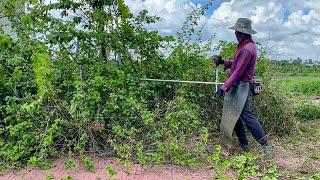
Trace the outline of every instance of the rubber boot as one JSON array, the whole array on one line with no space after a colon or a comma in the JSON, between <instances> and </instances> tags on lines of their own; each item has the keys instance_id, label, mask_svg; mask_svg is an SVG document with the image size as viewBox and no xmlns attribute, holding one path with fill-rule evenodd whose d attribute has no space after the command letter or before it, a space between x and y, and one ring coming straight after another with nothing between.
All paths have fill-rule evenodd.
<instances>
[{"instance_id":1,"label":"rubber boot","mask_svg":"<svg viewBox=\"0 0 320 180\"><path fill-rule=\"evenodd\" d=\"M262 146L263 149L265 154L266 155L268 159L272 159L273 157L273 151L271 146L269 145L265 145L267 146Z\"/></svg>"},{"instance_id":2,"label":"rubber boot","mask_svg":"<svg viewBox=\"0 0 320 180\"><path fill-rule=\"evenodd\" d=\"M250 150L247 144L240 144L241 149L245 152L249 152Z\"/></svg>"}]
</instances>

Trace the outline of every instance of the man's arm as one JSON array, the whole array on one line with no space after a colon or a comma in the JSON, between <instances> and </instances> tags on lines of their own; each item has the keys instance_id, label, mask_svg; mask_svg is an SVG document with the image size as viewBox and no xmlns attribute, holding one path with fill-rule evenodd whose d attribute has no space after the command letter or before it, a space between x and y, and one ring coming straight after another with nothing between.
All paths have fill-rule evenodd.
<instances>
[{"instance_id":1,"label":"man's arm","mask_svg":"<svg viewBox=\"0 0 320 180\"><path fill-rule=\"evenodd\" d=\"M244 72L246 69L250 61L249 60L251 55L250 52L244 49L244 50L241 51L238 57L238 62L235 70L224 84L221 88L222 90L227 91L232 85L238 81L240 77L244 74Z\"/></svg>"}]
</instances>

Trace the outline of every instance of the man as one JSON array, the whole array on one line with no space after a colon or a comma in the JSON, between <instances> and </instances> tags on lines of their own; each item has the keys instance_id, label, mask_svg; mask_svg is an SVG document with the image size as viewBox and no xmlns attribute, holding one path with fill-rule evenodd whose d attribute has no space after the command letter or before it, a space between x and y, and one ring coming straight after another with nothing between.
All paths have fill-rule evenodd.
<instances>
[{"instance_id":1,"label":"man","mask_svg":"<svg viewBox=\"0 0 320 180\"><path fill-rule=\"evenodd\" d=\"M229 29L235 30L235 35L238 42L237 50L234 55L234 59L231 61L222 60L220 56L214 56L213 59L217 65L223 64L226 69L230 69L229 78L220 89L216 92L215 97L218 98L225 95L223 114L221 125L221 129L227 129L225 132L229 131L231 138L233 130L234 130L239 140L241 148L245 151L249 151L248 142L245 132L244 125L248 128L254 138L263 148L267 156L271 159L272 155L272 149L268 144L266 136L263 129L252 113L252 87L250 83L253 80L256 66L257 51L255 43L252 39L251 34L257 33L252 28L250 19L244 18L239 18L234 26L230 27Z\"/></svg>"}]
</instances>

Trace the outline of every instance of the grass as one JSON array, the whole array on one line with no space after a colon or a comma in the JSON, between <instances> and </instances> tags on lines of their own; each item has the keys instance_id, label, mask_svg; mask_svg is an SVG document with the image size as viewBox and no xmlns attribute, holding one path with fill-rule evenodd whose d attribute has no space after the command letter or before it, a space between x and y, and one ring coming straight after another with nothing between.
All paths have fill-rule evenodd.
<instances>
[{"instance_id":1,"label":"grass","mask_svg":"<svg viewBox=\"0 0 320 180\"><path fill-rule=\"evenodd\" d=\"M283 90L287 95L291 95L299 97L309 97L313 98L317 96L320 96L320 75L316 76L288 76L284 75L284 76L279 77L275 80L278 82L279 88Z\"/></svg>"},{"instance_id":2,"label":"grass","mask_svg":"<svg viewBox=\"0 0 320 180\"><path fill-rule=\"evenodd\" d=\"M302 102L297 105L295 109L295 116L298 118L302 121L307 121L311 120L320 119L320 105L313 105L306 103Z\"/></svg>"},{"instance_id":3,"label":"grass","mask_svg":"<svg viewBox=\"0 0 320 180\"><path fill-rule=\"evenodd\" d=\"M318 177L318 173L320 172L320 166L318 146L319 145L318 138L320 134L320 122L317 120L313 121L310 121L306 123L301 123L298 125L298 129L296 133L290 137L285 138L281 139L276 139L270 143L275 146L276 160L273 162L279 167L280 179L312 179L311 176ZM296 166L296 168L293 167Z\"/></svg>"},{"instance_id":4,"label":"grass","mask_svg":"<svg viewBox=\"0 0 320 180\"><path fill-rule=\"evenodd\" d=\"M304 75L298 75L294 76L286 74L282 74L277 76L276 81L276 85L278 85L280 90L286 95L291 98L292 98L296 101L295 106L295 116L301 121L308 121L316 119L320 119L320 105L315 105L311 104L311 100L312 100L316 97L320 97L320 74L313 74L302 76Z\"/></svg>"}]
</instances>

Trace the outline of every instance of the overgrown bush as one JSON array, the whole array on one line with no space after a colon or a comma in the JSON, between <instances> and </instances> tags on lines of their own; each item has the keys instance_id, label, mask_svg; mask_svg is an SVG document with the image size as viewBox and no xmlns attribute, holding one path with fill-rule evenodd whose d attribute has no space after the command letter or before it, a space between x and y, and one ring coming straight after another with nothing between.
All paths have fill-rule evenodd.
<instances>
[{"instance_id":1,"label":"overgrown bush","mask_svg":"<svg viewBox=\"0 0 320 180\"><path fill-rule=\"evenodd\" d=\"M139 81L144 77L153 78L214 81L212 60L206 57L207 52L211 50L211 41L201 46L201 29L197 25L198 18L208 6L201 7L191 13L176 39L161 36L156 32L149 32L143 25L156 22L158 18L147 15L147 10L134 17L122 0L102 1L93 1L87 0L77 2L66 0L46 5L22 0L17 3L10 0L5 0L0 3L0 14L7 16L17 36L17 41L2 33L0 39L0 93L1 102L0 107L0 160L10 163L20 162L48 168L52 165L45 162L48 157L56 157L65 152L70 155L79 154L89 167L91 161L84 155L89 152L116 156L125 160L135 159L143 165L150 161L157 163L168 161L180 164L197 165L202 162L207 142L212 132L217 131L217 123L221 117L222 100L212 100L214 86L147 82ZM292 127L292 117L286 105L286 100L267 87L265 93L258 97L256 112L268 130L279 134L288 133ZM221 44L221 54L234 52L234 44ZM264 75L267 60L259 60L258 74ZM28 3L26 12L15 11L19 5ZM50 11L60 11L60 17L51 17ZM160 51L164 49L168 50L168 57Z\"/></svg>"},{"instance_id":2,"label":"overgrown bush","mask_svg":"<svg viewBox=\"0 0 320 180\"><path fill-rule=\"evenodd\" d=\"M265 87L264 91L261 95L254 97L254 113L262 124L268 134L287 135L291 134L294 129L296 128L295 123L296 125L296 118L294 114L293 106L289 99L288 99L282 94L276 91L272 88Z\"/></svg>"},{"instance_id":3,"label":"overgrown bush","mask_svg":"<svg viewBox=\"0 0 320 180\"><path fill-rule=\"evenodd\" d=\"M268 133L274 133L278 135L290 135L296 128L296 123L297 119L294 113L294 105L293 101L283 94L283 91L281 91L276 81L274 81L275 77L277 74L277 68L275 64L265 58L266 52L263 48L259 50L262 52L262 56L260 56L260 62L264 63L258 63L258 68L262 66L263 72L260 71L260 75L262 78L264 87L264 91L261 95L254 98L254 106L255 112L265 128Z\"/></svg>"}]
</instances>

